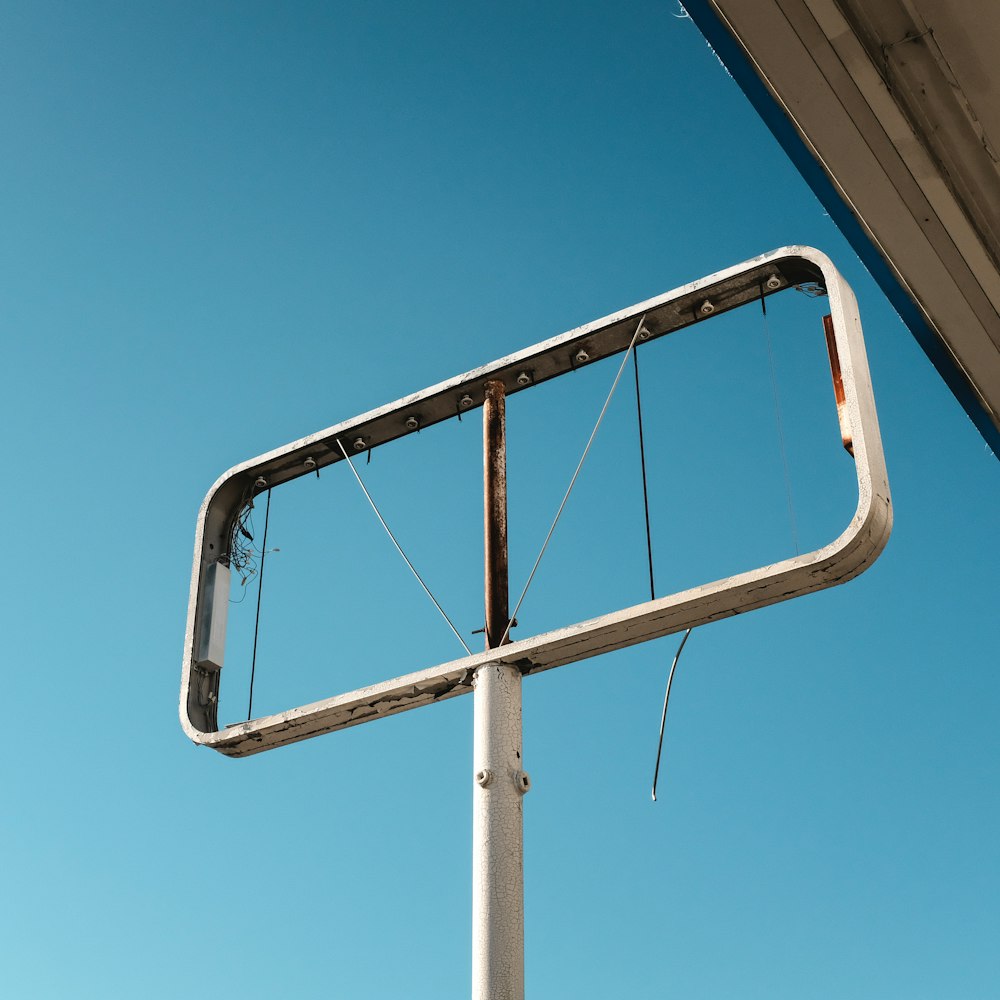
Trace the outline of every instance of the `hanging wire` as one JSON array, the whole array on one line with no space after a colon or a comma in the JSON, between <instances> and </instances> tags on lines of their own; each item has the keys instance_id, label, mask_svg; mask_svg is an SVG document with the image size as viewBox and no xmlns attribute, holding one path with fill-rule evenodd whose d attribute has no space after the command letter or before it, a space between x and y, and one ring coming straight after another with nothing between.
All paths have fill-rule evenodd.
<instances>
[{"instance_id":1,"label":"hanging wire","mask_svg":"<svg viewBox=\"0 0 1000 1000\"><path fill-rule=\"evenodd\" d=\"M638 360L638 346L633 353L638 432L641 464L646 536L650 591L650 599L655 600L655 588L648 494L641 401Z\"/></svg>"},{"instance_id":2,"label":"hanging wire","mask_svg":"<svg viewBox=\"0 0 1000 1000\"><path fill-rule=\"evenodd\" d=\"M271 490L268 486L265 514L264 536L260 556L260 566L253 646L250 682L247 721L252 718L253 693L260 618L262 587L263 583L265 562L267 551L267 538L269 519L269 513L271 497Z\"/></svg>"},{"instance_id":3,"label":"hanging wire","mask_svg":"<svg viewBox=\"0 0 1000 1000\"><path fill-rule=\"evenodd\" d=\"M669 673L665 693L661 717L658 746L652 786L652 800L656 802L656 794L663 742L666 716L673 677L682 652L693 629L688 627L674 657Z\"/></svg>"},{"instance_id":4,"label":"hanging wire","mask_svg":"<svg viewBox=\"0 0 1000 1000\"><path fill-rule=\"evenodd\" d=\"M767 348L770 371L770 375L779 445L784 477L784 482L793 544L796 556L800 552L790 473L784 436L774 358L767 314L765 297L761 288L761 302L763 322L763 327Z\"/></svg>"},{"instance_id":5,"label":"hanging wire","mask_svg":"<svg viewBox=\"0 0 1000 1000\"><path fill-rule=\"evenodd\" d=\"M337 438L337 444L373 510L400 555L422 588L439 612L468 655L472 655L471 650L466 643L440 604L431 592L410 560L405 553L383 517L351 460L341 441Z\"/></svg>"},{"instance_id":6,"label":"hanging wire","mask_svg":"<svg viewBox=\"0 0 1000 1000\"><path fill-rule=\"evenodd\" d=\"M642 414L638 364L638 348L634 354L637 419L642 475L648 563L649 567L650 599L655 601L655 588L649 510ZM668 675L661 718L657 751L652 787L652 798L655 803L664 736L666 715L674 673L682 651L693 629L688 627L675 655Z\"/></svg>"},{"instance_id":7,"label":"hanging wire","mask_svg":"<svg viewBox=\"0 0 1000 1000\"><path fill-rule=\"evenodd\" d=\"M634 349L645 319L644 313L638 323L630 343L580 459L522 591L508 622L500 642L500 646L506 643L512 624L515 620L545 552L597 434L620 380L625 367Z\"/></svg>"},{"instance_id":8,"label":"hanging wire","mask_svg":"<svg viewBox=\"0 0 1000 1000\"><path fill-rule=\"evenodd\" d=\"M241 585L245 588L251 577L257 573L256 554L253 544L255 528L253 518L254 506L252 495L253 485L248 485L241 500L239 513L233 523L230 533L227 557L230 568L241 575Z\"/></svg>"}]
</instances>

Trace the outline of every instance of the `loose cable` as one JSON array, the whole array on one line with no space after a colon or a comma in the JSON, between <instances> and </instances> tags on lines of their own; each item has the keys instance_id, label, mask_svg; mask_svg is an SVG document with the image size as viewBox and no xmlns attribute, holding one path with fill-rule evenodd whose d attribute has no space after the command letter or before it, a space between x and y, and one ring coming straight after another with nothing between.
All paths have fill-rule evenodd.
<instances>
[{"instance_id":1,"label":"loose cable","mask_svg":"<svg viewBox=\"0 0 1000 1000\"><path fill-rule=\"evenodd\" d=\"M648 565L650 590L650 599L655 600L654 566L653 561L646 466L639 376L638 355L638 347L633 353L638 433L642 478Z\"/></svg>"},{"instance_id":2,"label":"loose cable","mask_svg":"<svg viewBox=\"0 0 1000 1000\"><path fill-rule=\"evenodd\" d=\"M650 599L655 601L655 591L654 574L645 455L638 363L638 349L634 354L637 420L642 476L648 563L649 569ZM665 721L673 677L682 651L693 629L687 628L675 655L668 675L661 718L656 759L652 787L652 799L655 803L665 728Z\"/></svg>"},{"instance_id":3,"label":"loose cable","mask_svg":"<svg viewBox=\"0 0 1000 1000\"><path fill-rule=\"evenodd\" d=\"M688 627L674 657L668 677L665 693L660 724L658 746L652 786L652 800L656 802L656 794L664 734L666 716L672 682L679 659L687 641L693 629Z\"/></svg>"},{"instance_id":4,"label":"loose cable","mask_svg":"<svg viewBox=\"0 0 1000 1000\"><path fill-rule=\"evenodd\" d=\"M260 561L260 571L258 581L258 590L255 623L249 694L247 721L251 721L252 713L253 693L260 618L262 588L263 584L265 563L267 551L267 539L271 491L269 486L267 493L264 533Z\"/></svg>"}]
</instances>

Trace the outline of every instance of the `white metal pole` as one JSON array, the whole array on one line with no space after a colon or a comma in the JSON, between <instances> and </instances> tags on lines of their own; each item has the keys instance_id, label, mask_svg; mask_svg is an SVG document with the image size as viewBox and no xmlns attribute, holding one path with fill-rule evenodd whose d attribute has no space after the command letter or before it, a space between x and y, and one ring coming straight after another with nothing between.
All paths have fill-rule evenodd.
<instances>
[{"instance_id":1,"label":"white metal pole","mask_svg":"<svg viewBox=\"0 0 1000 1000\"><path fill-rule=\"evenodd\" d=\"M474 678L473 903L473 947L472 1000L524 1000L523 893L523 796L530 783L522 768L521 674L517 667L491 663L479 669ZM500 380L489 380L484 387L484 545L486 640L488 649L503 644L509 630L508 596L505 416L505 387Z\"/></svg>"},{"instance_id":2,"label":"white metal pole","mask_svg":"<svg viewBox=\"0 0 1000 1000\"><path fill-rule=\"evenodd\" d=\"M493 664L480 668L475 677L474 705L473 882L473 943L472 1000L524 1000L523 824L523 796L529 785L521 760L521 674L517 667Z\"/></svg>"}]
</instances>

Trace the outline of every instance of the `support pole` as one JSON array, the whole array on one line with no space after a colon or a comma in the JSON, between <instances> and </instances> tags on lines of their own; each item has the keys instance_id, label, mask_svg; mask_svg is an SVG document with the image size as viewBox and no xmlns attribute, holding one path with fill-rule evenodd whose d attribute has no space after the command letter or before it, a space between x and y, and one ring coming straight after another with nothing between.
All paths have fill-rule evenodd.
<instances>
[{"instance_id":1,"label":"support pole","mask_svg":"<svg viewBox=\"0 0 1000 1000\"><path fill-rule=\"evenodd\" d=\"M473 907L472 1000L524 1000L523 861L523 796L529 785L521 760L521 674L517 667L494 663L480 668L474 679ZM505 393L502 381L489 381L485 387L484 416L484 492L486 644L490 649L500 642L508 627L508 600L505 419Z\"/></svg>"},{"instance_id":2,"label":"support pole","mask_svg":"<svg viewBox=\"0 0 1000 1000\"><path fill-rule=\"evenodd\" d=\"M485 384L485 395L483 413L484 427L484 580L486 627L486 649L498 647L507 629L508 619L508 567L505 411L505 388L501 381L490 381Z\"/></svg>"}]
</instances>

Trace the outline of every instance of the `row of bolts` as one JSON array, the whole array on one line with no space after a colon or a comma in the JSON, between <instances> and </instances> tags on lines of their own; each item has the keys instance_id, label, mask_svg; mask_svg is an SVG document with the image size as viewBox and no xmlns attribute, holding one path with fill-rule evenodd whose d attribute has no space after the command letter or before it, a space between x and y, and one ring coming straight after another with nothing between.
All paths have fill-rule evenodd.
<instances>
[{"instance_id":1,"label":"row of bolts","mask_svg":"<svg viewBox=\"0 0 1000 1000\"><path fill-rule=\"evenodd\" d=\"M710 300L706 299L698 307L699 315L706 317L714 313L716 308ZM528 371L520 371L514 379L518 386L528 385L533 379ZM420 426L418 416L410 415L403 421L407 430L417 430ZM575 363L582 364L590 360L590 354L582 347L574 356ZM474 400L470 394L464 394L459 401L459 408L468 409L473 406ZM367 443L366 438L358 436L352 443L354 450L359 452L365 450ZM765 286L771 290L777 289L782 282L776 275L772 275L765 282ZM317 470L316 460L308 456L303 463L307 469ZM639 334L639 340L646 340L651 334L644 327ZM260 487L266 486L266 481L262 479L256 484Z\"/></svg>"}]
</instances>

